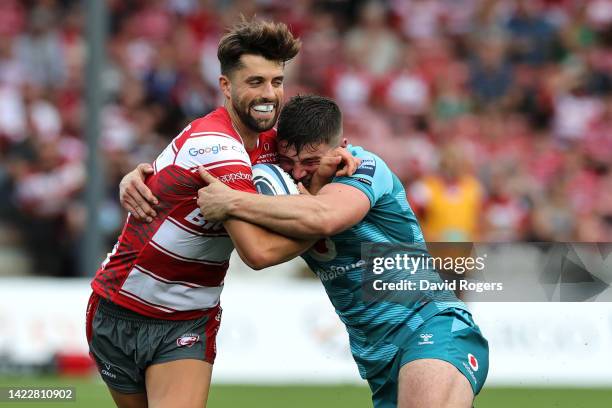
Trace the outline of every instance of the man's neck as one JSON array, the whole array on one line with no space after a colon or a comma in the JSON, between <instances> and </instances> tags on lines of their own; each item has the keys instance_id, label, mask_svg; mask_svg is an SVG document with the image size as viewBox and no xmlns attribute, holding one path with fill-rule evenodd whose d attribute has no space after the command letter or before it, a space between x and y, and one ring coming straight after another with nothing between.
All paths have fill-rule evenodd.
<instances>
[{"instance_id":1,"label":"man's neck","mask_svg":"<svg viewBox=\"0 0 612 408\"><path fill-rule=\"evenodd\" d=\"M228 112L233 126L236 131L242 139L245 147L247 151L251 151L257 147L259 136L259 132L252 130L242 123L239 117L232 107L226 103L225 106Z\"/></svg>"}]
</instances>

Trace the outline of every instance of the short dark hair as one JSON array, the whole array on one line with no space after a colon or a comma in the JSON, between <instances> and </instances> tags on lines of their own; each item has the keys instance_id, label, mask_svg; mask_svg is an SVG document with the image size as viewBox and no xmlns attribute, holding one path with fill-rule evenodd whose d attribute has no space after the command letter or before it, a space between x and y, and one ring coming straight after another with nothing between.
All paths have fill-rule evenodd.
<instances>
[{"instance_id":1,"label":"short dark hair","mask_svg":"<svg viewBox=\"0 0 612 408\"><path fill-rule=\"evenodd\" d=\"M298 95L291 98L284 106L280 114L277 129L277 140L295 148L298 154L305 146L313 146L323 143L334 145L338 142L342 129L342 114L337 104L331 98L313 95Z\"/></svg>"},{"instance_id":2,"label":"short dark hair","mask_svg":"<svg viewBox=\"0 0 612 408\"><path fill-rule=\"evenodd\" d=\"M301 45L300 40L296 39L284 23L279 23L256 20L247 21L243 16L241 21L232 27L220 40L217 56L220 62L222 75L227 75L236 69L241 67L240 57L245 54L259 55L269 60L285 63L297 55Z\"/></svg>"}]
</instances>

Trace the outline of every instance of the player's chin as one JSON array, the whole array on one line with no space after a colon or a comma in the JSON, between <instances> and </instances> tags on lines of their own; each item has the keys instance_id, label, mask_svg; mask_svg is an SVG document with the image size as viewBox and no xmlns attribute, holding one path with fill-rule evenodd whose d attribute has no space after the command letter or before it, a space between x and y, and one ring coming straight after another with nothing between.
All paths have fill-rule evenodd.
<instances>
[{"instance_id":1,"label":"player's chin","mask_svg":"<svg viewBox=\"0 0 612 408\"><path fill-rule=\"evenodd\" d=\"M263 132L272 129L274 125L276 122L276 117L264 119L251 116L256 127L259 132Z\"/></svg>"}]
</instances>

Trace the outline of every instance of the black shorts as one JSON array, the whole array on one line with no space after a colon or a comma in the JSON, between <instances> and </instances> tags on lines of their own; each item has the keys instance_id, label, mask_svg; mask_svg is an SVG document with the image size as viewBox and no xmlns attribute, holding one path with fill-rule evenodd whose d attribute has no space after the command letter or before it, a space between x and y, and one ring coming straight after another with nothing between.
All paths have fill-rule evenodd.
<instances>
[{"instance_id":1,"label":"black shorts","mask_svg":"<svg viewBox=\"0 0 612 408\"><path fill-rule=\"evenodd\" d=\"M96 363L102 378L109 387L122 393L138 393L145 392L145 371L150 365L184 359L197 359L213 364L216 354L216 336L220 325L221 315L220 305L211 309L201 318L190 320L163 320L144 316L110 302L92 293L88 305L86 319L86 330L90 353Z\"/></svg>"}]
</instances>

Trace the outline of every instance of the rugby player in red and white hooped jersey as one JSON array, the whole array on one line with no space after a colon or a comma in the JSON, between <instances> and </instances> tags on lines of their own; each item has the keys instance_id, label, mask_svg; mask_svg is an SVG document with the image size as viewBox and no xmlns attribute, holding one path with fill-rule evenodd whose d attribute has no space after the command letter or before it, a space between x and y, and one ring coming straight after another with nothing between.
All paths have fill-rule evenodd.
<instances>
[{"instance_id":1,"label":"rugby player in red and white hooped jersey","mask_svg":"<svg viewBox=\"0 0 612 408\"><path fill-rule=\"evenodd\" d=\"M215 340L221 313L219 300L230 255L234 247L247 264L257 269L268 266L266 251L286 253L284 260L291 259L311 245L308 241L290 239L236 219L218 224L208 222L200 215L196 200L198 189L204 185L197 169L201 165L233 189L255 192L251 179L251 164L276 161L275 125L283 98L283 65L296 55L300 45L284 24L242 21L220 40L218 55L221 65L220 87L225 98L225 105L188 125L156 159L146 183L158 200L156 215L143 213L133 196L124 196L121 201L131 211L117 244L98 270L92 284L93 292L87 310L87 335L91 353L118 407L203 407L206 403L215 354ZM357 163L350 155L344 155L345 171L354 172ZM132 173L139 174L146 170L139 168Z\"/></svg>"}]
</instances>

